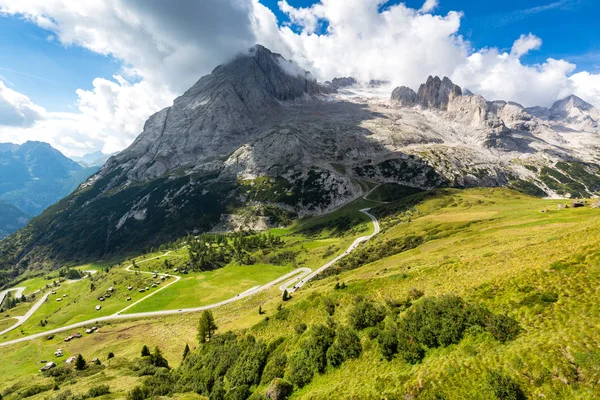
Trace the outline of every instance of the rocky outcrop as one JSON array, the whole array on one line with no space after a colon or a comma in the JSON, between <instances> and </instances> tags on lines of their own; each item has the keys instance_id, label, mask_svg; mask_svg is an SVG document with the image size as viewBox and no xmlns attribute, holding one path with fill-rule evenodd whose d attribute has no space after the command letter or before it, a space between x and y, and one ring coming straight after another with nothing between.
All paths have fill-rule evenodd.
<instances>
[{"instance_id":1,"label":"rocky outcrop","mask_svg":"<svg viewBox=\"0 0 600 400\"><path fill-rule=\"evenodd\" d=\"M394 89L391 96L391 100L396 103L403 107L411 107L417 104L417 99L418 101L417 95L413 90L405 86L401 86Z\"/></svg>"},{"instance_id":2,"label":"rocky outcrop","mask_svg":"<svg viewBox=\"0 0 600 400\"><path fill-rule=\"evenodd\" d=\"M425 84L421 85L417 93L418 100L418 104L425 108L430 108L442 110L447 110L449 101L454 98L462 95L462 91L460 87L454 84L449 78L445 77L442 79L436 76L436 77L429 76Z\"/></svg>"},{"instance_id":3,"label":"rocky outcrop","mask_svg":"<svg viewBox=\"0 0 600 400\"><path fill-rule=\"evenodd\" d=\"M343 88L347 87L352 86L358 83L356 79L352 77L344 77L340 78L336 78L332 79L331 83L334 87L339 88Z\"/></svg>"}]
</instances>

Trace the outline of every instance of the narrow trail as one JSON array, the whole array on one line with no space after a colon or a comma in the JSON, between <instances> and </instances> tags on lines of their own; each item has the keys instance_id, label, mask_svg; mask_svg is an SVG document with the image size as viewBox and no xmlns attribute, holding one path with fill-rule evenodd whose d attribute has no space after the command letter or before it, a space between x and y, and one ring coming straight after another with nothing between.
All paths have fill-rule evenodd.
<instances>
[{"instance_id":1,"label":"narrow trail","mask_svg":"<svg viewBox=\"0 0 600 400\"><path fill-rule=\"evenodd\" d=\"M159 311L124 314L124 312L180 280L180 276L168 274L158 274L159 276L172 277L176 279L112 315L100 317L23 337L0 343L0 347L8 346L14 344L58 333L65 331L108 321L134 319L165 316L184 313L192 313L211 309L235 302L248 297L284 282L279 288L282 291L294 292L322 272L352 252L362 243L369 240L380 232L379 223L375 216L369 213L370 208L358 210L369 217L373 221L374 229L372 234L358 238L350 245L346 251L314 271L309 268L299 268L281 277L262 286L257 286L226 300L208 305L191 308L184 308L176 310L163 310ZM4 331L0 332L1 335L23 324L44 302L50 293L46 293L24 317L13 317L19 319L18 323ZM162 255L136 262L140 264L168 255L170 251ZM133 263L124 269L132 273L139 272L131 270ZM153 274L152 272L138 271L145 274Z\"/></svg>"}]
</instances>

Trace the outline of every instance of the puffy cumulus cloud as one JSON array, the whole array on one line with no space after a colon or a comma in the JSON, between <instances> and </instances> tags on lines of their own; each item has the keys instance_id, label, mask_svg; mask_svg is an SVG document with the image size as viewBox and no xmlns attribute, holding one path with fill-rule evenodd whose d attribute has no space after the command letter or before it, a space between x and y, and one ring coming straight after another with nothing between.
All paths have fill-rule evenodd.
<instances>
[{"instance_id":1,"label":"puffy cumulus cloud","mask_svg":"<svg viewBox=\"0 0 600 400\"><path fill-rule=\"evenodd\" d=\"M93 81L93 90L78 90L78 113L58 112L47 112L40 107L29 102L28 107L42 110L40 117L28 124L5 124L3 107L0 104L0 141L18 143L28 140L38 140L47 142L69 156L79 156L99 150L107 154L122 150L134 140L141 131L150 110L159 110L169 105L172 94L167 86L152 86L149 82L143 81L132 83L118 75L111 80L98 78ZM13 97L26 97L16 92ZM0 81L0 99L3 91Z\"/></svg>"},{"instance_id":2,"label":"puffy cumulus cloud","mask_svg":"<svg viewBox=\"0 0 600 400\"><path fill-rule=\"evenodd\" d=\"M439 3L438 0L426 0L422 7L421 6L420 12L425 12L425 13L433 11L434 9L438 7Z\"/></svg>"},{"instance_id":3,"label":"puffy cumulus cloud","mask_svg":"<svg viewBox=\"0 0 600 400\"><path fill-rule=\"evenodd\" d=\"M451 12L444 17L425 13L406 7L403 3L380 10L384 2L380 0L324 0L309 8L295 9L284 1L279 2L283 12L287 13L294 26L282 26L279 30L279 40L266 39L276 43L275 49L287 57L291 57L322 80L330 79L337 76L353 76L361 80L384 79L409 86L415 86L424 81L428 74L443 74L459 65L467 56L468 46L457 33L460 25L460 13ZM327 27L326 32L319 34L315 30L320 23ZM258 40L263 41L263 36L257 32Z\"/></svg>"},{"instance_id":4,"label":"puffy cumulus cloud","mask_svg":"<svg viewBox=\"0 0 600 400\"><path fill-rule=\"evenodd\" d=\"M150 110L154 111L159 110L170 105L173 95L168 85L157 85L143 80L133 84L121 76L116 75L113 81L97 77L93 82L93 89L89 91L81 90L77 91L79 99L77 104L81 114L95 125L102 127L101 137L103 144L102 151L107 154L121 150L132 142L142 130L144 121L148 118ZM98 138L97 134L93 137Z\"/></svg>"},{"instance_id":5,"label":"puffy cumulus cloud","mask_svg":"<svg viewBox=\"0 0 600 400\"><path fill-rule=\"evenodd\" d=\"M290 23L277 29L276 17L256 0L254 0L254 14L260 22L259 29L254 30L259 41L272 43L271 47L296 61L303 67L311 71L322 81L338 76L354 76L360 80L381 79L416 89L430 75L448 76L458 84L491 99L515 100L527 106L540 105L548 106L558 99L572 93L579 95L600 107L599 83L600 75L585 73L572 75L577 66L562 60L549 59L538 65L527 65L521 60L524 55L542 46L542 40L533 34L525 34L516 39L510 51L506 52L493 47L474 50L458 33L462 16L461 12L450 12L444 16L433 13L439 2L435 0L427 0L419 10L411 9L402 3L386 7L385 0L323 0L307 8L294 8L284 0L279 2L279 7L290 19Z\"/></svg>"},{"instance_id":6,"label":"puffy cumulus cloud","mask_svg":"<svg viewBox=\"0 0 600 400\"><path fill-rule=\"evenodd\" d=\"M176 95L180 94L215 67L256 43L252 25L257 21L252 11L253 3L249 0L175 0L167 2L159 0L88 0L84 1L58 0L0 0L0 14L22 17L53 33L53 39L63 45L83 47L93 52L113 57L121 61L124 67L121 75L110 80L101 78L94 80L92 91L78 90L77 114L67 115L51 114L37 124L28 123L30 130L10 129L12 137L4 130L0 130L1 141L10 137L22 143L22 138L46 140L72 154L77 154L93 145L92 151L101 149L107 153L123 149L140 133L144 122L151 114L170 104ZM13 124L20 122L13 110L17 110L24 116L22 121L33 121L35 107L28 107L23 100L18 108L5 106L4 98L0 93L0 118ZM61 126L67 139L59 142L53 132ZM13 114L9 120L9 109Z\"/></svg>"},{"instance_id":7,"label":"puffy cumulus cloud","mask_svg":"<svg viewBox=\"0 0 600 400\"><path fill-rule=\"evenodd\" d=\"M454 81L476 93L481 95L490 100L510 100L519 102L526 106L541 105L549 105L560 97L566 96L570 85L568 76L574 71L576 66L565 61L550 59L540 65L529 66L522 64L520 58L511 53L500 52L496 49L485 49L470 55L450 76Z\"/></svg>"},{"instance_id":8,"label":"puffy cumulus cloud","mask_svg":"<svg viewBox=\"0 0 600 400\"><path fill-rule=\"evenodd\" d=\"M600 109L600 74L592 74L586 71L572 75L569 79L572 92L576 94L586 101L591 103ZM570 93L566 91L562 93L565 96Z\"/></svg>"},{"instance_id":9,"label":"puffy cumulus cloud","mask_svg":"<svg viewBox=\"0 0 600 400\"><path fill-rule=\"evenodd\" d=\"M13 126L30 127L38 120L44 117L46 110L42 107L35 104L26 96L18 92L7 87L1 78L0 81L0 126Z\"/></svg>"},{"instance_id":10,"label":"puffy cumulus cloud","mask_svg":"<svg viewBox=\"0 0 600 400\"><path fill-rule=\"evenodd\" d=\"M177 93L186 90L201 76L210 72L215 66L254 44L254 36L251 24L251 13L252 5L250 0L175 0L166 2L161 0L90 0L73 2L69 0L0 0L0 13L21 16L52 32L61 44L80 46L100 54L112 56L124 62L134 72L147 81L166 83Z\"/></svg>"},{"instance_id":11,"label":"puffy cumulus cloud","mask_svg":"<svg viewBox=\"0 0 600 400\"><path fill-rule=\"evenodd\" d=\"M520 57L528 53L532 50L535 50L540 48L542 44L542 40L538 37L530 33L531 34L525 35L521 35L514 43L511 50L511 55L516 57Z\"/></svg>"}]
</instances>

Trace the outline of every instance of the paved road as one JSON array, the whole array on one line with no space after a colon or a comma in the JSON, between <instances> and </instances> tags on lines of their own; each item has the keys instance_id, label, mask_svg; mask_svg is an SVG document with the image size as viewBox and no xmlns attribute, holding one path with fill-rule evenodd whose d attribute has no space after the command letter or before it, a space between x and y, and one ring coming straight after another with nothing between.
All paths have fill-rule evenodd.
<instances>
[{"instance_id":1,"label":"paved road","mask_svg":"<svg viewBox=\"0 0 600 400\"><path fill-rule=\"evenodd\" d=\"M374 225L374 232L370 235L357 238L345 252L314 271L308 268L299 268L265 285L250 289L229 299L209 305L192 308L184 308L176 310L166 310L151 312L124 314L125 311L144 300L178 281L180 277L168 274L159 274L162 276L168 276L178 278L113 315L96 318L28 336L0 343L0 347L2 347L58 333L69 330L93 325L100 322L119 320L145 318L170 315L182 313L190 313L202 311L226 305L250 296L270 288L282 282L286 282L279 287L282 291L287 289L290 293L301 287L314 277L340 260L352 252L362 243L370 239L381 231L378 221L373 215L368 212L371 209L368 208L359 210L371 219ZM138 264L146 262L169 254L170 252L165 253L165 254L138 262ZM131 264L126 270L133 273ZM26 321L29 316L20 321L19 325ZM147 272L139 271L146 274L152 274L152 272ZM40 299L40 306L43 302ZM295 283L294 287L289 287Z\"/></svg>"},{"instance_id":2,"label":"paved road","mask_svg":"<svg viewBox=\"0 0 600 400\"><path fill-rule=\"evenodd\" d=\"M50 294L50 292L43 296L30 308L24 316L14 316L13 318L17 319L17 323L2 331L0 331L0 336L10 331L15 329L20 326L32 316L44 303Z\"/></svg>"},{"instance_id":3,"label":"paved road","mask_svg":"<svg viewBox=\"0 0 600 400\"><path fill-rule=\"evenodd\" d=\"M374 227L374 232L370 235L357 238L349 247L345 252L330 261L318 269L300 277L297 279L286 283L280 286L281 291L287 290L289 293L293 292L306 284L310 280L322 272L330 267L353 251L362 243L369 240L380 232L380 228L378 220L373 215L368 212L371 209L367 208L359 211L368 216L372 220Z\"/></svg>"},{"instance_id":4,"label":"paved road","mask_svg":"<svg viewBox=\"0 0 600 400\"><path fill-rule=\"evenodd\" d=\"M13 288L5 290L1 292L0 293L0 305L2 304L4 300L8 293L8 292L15 291L17 293L13 294L13 298L20 298L22 295L25 289L25 287L15 287L17 288Z\"/></svg>"}]
</instances>

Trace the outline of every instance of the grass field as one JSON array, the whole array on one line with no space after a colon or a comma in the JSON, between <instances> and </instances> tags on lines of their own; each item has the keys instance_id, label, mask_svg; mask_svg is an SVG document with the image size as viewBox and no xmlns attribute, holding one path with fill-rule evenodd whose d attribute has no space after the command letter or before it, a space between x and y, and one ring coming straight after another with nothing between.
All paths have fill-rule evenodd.
<instances>
[{"instance_id":1,"label":"grass field","mask_svg":"<svg viewBox=\"0 0 600 400\"><path fill-rule=\"evenodd\" d=\"M502 344L483 332L469 332L459 344L428 350L422 362L412 366L398 357L383 361L377 342L361 332L363 351L358 359L346 362L337 368L328 367L325 374L317 374L310 384L294 392L292 399L352 398L357 399L403 398L430 399L496 399L488 381L489 371L498 371L515 381L528 398L565 399L600 399L600 210L587 207L558 210L557 205L566 201L537 199L504 189L472 189L464 191L446 190L411 196L405 203L385 205L373 211L382 224L382 233L367 244L375 249L389 241L417 235L422 241L418 247L309 283L284 305L291 312L275 319L282 295L276 288L214 310L219 332L230 330L249 333L268 342L284 336L293 347L297 341L294 326L299 323L344 325L357 296L364 296L384 304L386 300L404 300L415 287L429 297L454 293L469 302L486 305L495 313L506 314L519 322L523 329L516 339ZM101 374L81 378L60 388L79 393L103 378L111 388L113 398L120 398L142 379L132 374L128 363L135 359L142 344L160 345L171 365L178 365L185 342L196 346L195 331L198 315L191 314L136 322L122 322L101 328L100 332L64 345L70 355L80 351L87 359L100 355L104 364L106 351L114 351L117 356ZM368 220L362 219L338 236L334 228L320 229L320 225L336 225L340 217L354 215L364 202L319 219L300 220L290 228L276 232L285 238L286 246L301 251L297 259L299 266L323 265L324 254L338 254L354 237L368 234ZM38 371L40 359L47 359L61 342L38 340L0 349L0 358L16 368L0 368L0 379L8 385L44 382ZM325 310L326 298L334 302L336 312L330 317ZM333 286L342 281L349 286L344 290L333 290ZM229 285L236 279L232 276L223 278ZM263 316L257 315L259 305L267 313ZM265 385L257 388L258 393L265 393Z\"/></svg>"},{"instance_id":2,"label":"grass field","mask_svg":"<svg viewBox=\"0 0 600 400\"><path fill-rule=\"evenodd\" d=\"M5 315L1 315L3 316L0 316L0 331L1 331L11 326L17 322L17 320L13 318L7 317Z\"/></svg>"},{"instance_id":3,"label":"grass field","mask_svg":"<svg viewBox=\"0 0 600 400\"><path fill-rule=\"evenodd\" d=\"M292 271L293 267L261 264L246 266L231 265L212 271L184 275L181 280L175 283L168 288L129 309L125 313L134 313L196 307L216 303L234 297L238 294L257 286L261 286L282 276Z\"/></svg>"}]
</instances>

